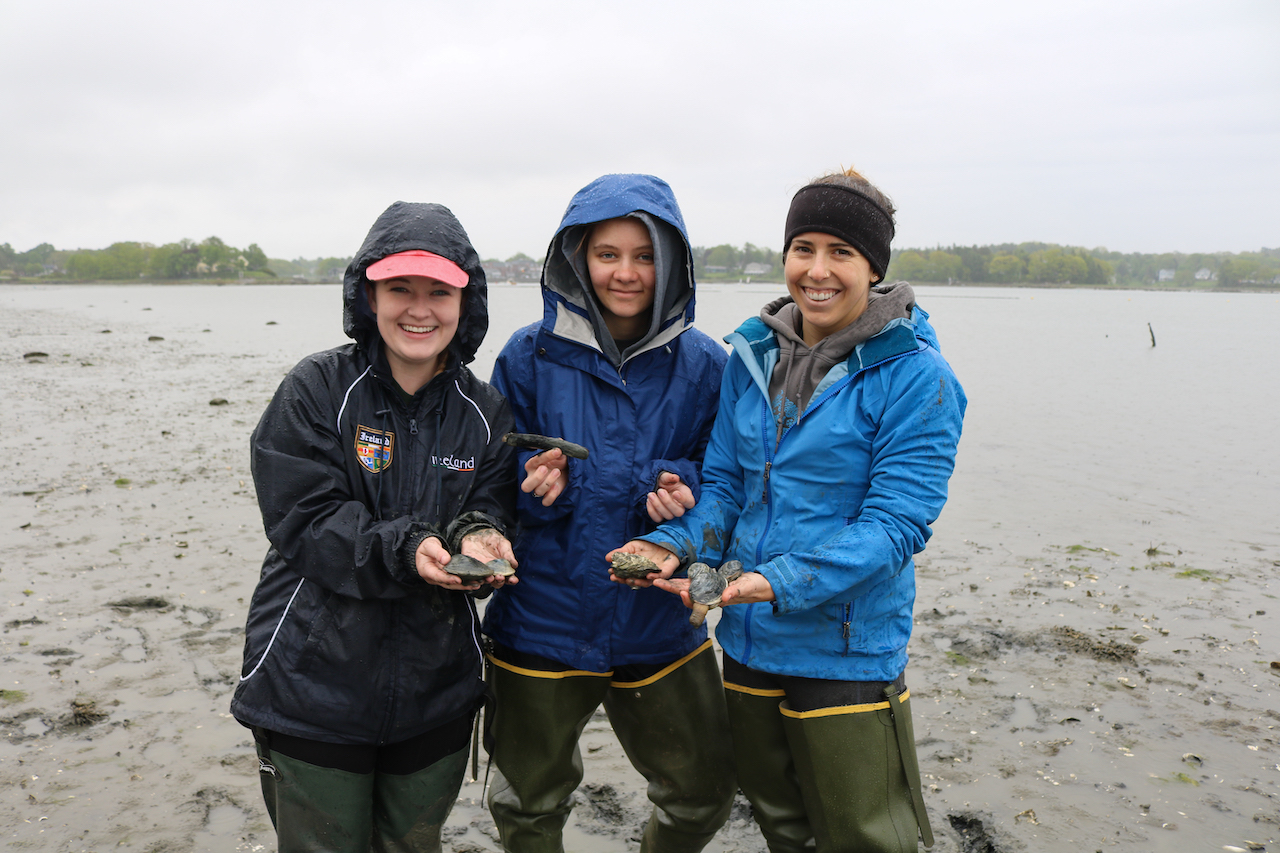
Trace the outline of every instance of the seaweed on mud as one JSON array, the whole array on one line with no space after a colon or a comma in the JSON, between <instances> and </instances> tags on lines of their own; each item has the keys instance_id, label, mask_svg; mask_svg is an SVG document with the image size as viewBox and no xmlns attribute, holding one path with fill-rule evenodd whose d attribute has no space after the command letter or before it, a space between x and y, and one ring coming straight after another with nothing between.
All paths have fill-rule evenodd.
<instances>
[{"instance_id":1,"label":"seaweed on mud","mask_svg":"<svg viewBox=\"0 0 1280 853\"><path fill-rule=\"evenodd\" d=\"M1085 655L1104 662L1117 662L1128 663L1133 661L1138 648L1134 645L1112 641L1103 641L1095 640L1079 630L1066 626L1053 626L1047 632L1058 646L1072 652Z\"/></svg>"},{"instance_id":2,"label":"seaweed on mud","mask_svg":"<svg viewBox=\"0 0 1280 853\"><path fill-rule=\"evenodd\" d=\"M108 714L99 710L94 700L72 699L71 706L70 724L77 727L90 726L107 718Z\"/></svg>"},{"instance_id":3,"label":"seaweed on mud","mask_svg":"<svg viewBox=\"0 0 1280 853\"><path fill-rule=\"evenodd\" d=\"M1080 630L1067 626L1053 626L1044 631L1024 633L987 630L973 636L962 637L946 631L933 634L934 639L944 638L950 641L946 655L948 660L958 665L961 657L969 661L1000 657L1007 649L1019 647L1041 652L1052 651L1065 651L1090 657L1103 662L1132 663L1138 650L1136 645L1107 640L1094 639Z\"/></svg>"},{"instance_id":4,"label":"seaweed on mud","mask_svg":"<svg viewBox=\"0 0 1280 853\"><path fill-rule=\"evenodd\" d=\"M1005 849L996 844L996 840L987 828L987 823L994 823L988 814L984 822L983 816L972 813L955 813L948 814L947 818L952 828L960 838L962 853L1005 853Z\"/></svg>"}]
</instances>

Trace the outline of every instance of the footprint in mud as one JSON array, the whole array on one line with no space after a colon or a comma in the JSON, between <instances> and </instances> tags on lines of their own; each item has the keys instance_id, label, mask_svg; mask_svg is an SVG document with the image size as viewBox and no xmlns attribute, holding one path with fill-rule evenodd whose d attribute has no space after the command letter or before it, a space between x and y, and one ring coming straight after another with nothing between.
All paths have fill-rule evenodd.
<instances>
[{"instance_id":1,"label":"footprint in mud","mask_svg":"<svg viewBox=\"0 0 1280 853\"><path fill-rule=\"evenodd\" d=\"M132 596L106 603L108 607L130 610L151 609L163 609L170 607L170 602L164 598L151 596Z\"/></svg>"},{"instance_id":2,"label":"footprint in mud","mask_svg":"<svg viewBox=\"0 0 1280 853\"><path fill-rule=\"evenodd\" d=\"M636 794L621 794L615 786L607 783L586 783L577 790L577 805L574 812L577 825L580 830L591 834L629 837L633 834L638 838L648 817L649 805L647 799L643 801L643 807L637 808L635 804Z\"/></svg>"}]
</instances>

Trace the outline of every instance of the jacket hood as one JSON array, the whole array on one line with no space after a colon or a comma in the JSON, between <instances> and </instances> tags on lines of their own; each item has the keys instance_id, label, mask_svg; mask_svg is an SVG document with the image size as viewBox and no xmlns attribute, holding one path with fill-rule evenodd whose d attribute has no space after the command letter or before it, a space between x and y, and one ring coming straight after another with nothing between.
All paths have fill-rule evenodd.
<instances>
[{"instance_id":1,"label":"jacket hood","mask_svg":"<svg viewBox=\"0 0 1280 853\"><path fill-rule=\"evenodd\" d=\"M370 283L365 272L370 265L389 255L408 250L423 250L433 252L455 263L469 275L469 281L463 292L462 310L457 331L448 348L464 364L471 363L488 329L487 282L478 256L461 224L448 208L435 203L412 203L397 201L385 210L377 219L345 272L343 288L345 333L371 354L377 350L375 343L380 342L375 317L367 302L366 288Z\"/></svg>"},{"instance_id":2,"label":"jacket hood","mask_svg":"<svg viewBox=\"0 0 1280 853\"><path fill-rule=\"evenodd\" d=\"M669 184L654 176L638 174L613 174L600 177L579 191L569 203L559 227L548 248L542 278L544 305L543 327L555 334L601 351L616 365L639 353L667 343L694 323L694 284L692 256L683 217ZM585 252L581 251L590 226L601 221L628 216L638 219L649 231L655 250L655 302L650 327L642 338L620 353L607 330L588 277Z\"/></svg>"}]
</instances>

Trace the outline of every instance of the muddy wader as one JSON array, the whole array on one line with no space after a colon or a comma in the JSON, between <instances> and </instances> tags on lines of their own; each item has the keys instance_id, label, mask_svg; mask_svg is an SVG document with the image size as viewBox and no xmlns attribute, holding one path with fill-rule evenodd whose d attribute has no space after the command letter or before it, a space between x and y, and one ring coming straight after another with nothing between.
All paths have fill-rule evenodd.
<instances>
[{"instance_id":1,"label":"muddy wader","mask_svg":"<svg viewBox=\"0 0 1280 853\"><path fill-rule=\"evenodd\" d=\"M735 790L721 679L710 640L689 655L637 679L634 667L619 668L610 674L568 670L553 662L498 647L491 657L490 677L496 705L488 733L493 745L489 806L505 850L515 853L563 853L562 833L584 772L578 741L588 721L602 702L615 733L632 764L648 780L647 795L655 805L641 840L641 853L698 853L727 819Z\"/></svg>"},{"instance_id":2,"label":"muddy wader","mask_svg":"<svg viewBox=\"0 0 1280 853\"><path fill-rule=\"evenodd\" d=\"M262 790L270 818L278 834L278 853L440 853L441 831L461 787L468 753L465 746L412 773L394 773L377 770L359 772L315 765L270 748L255 731Z\"/></svg>"},{"instance_id":3,"label":"muddy wader","mask_svg":"<svg viewBox=\"0 0 1280 853\"><path fill-rule=\"evenodd\" d=\"M819 853L907 853L918 850L920 841L931 848L933 838L923 802L907 693L900 680L890 685L875 685L881 701L793 710L785 689L725 683L740 785L752 806L771 853L795 853L815 850ZM783 678L784 683L803 682L811 684L817 680ZM736 664L732 677L739 675L744 668Z\"/></svg>"}]
</instances>

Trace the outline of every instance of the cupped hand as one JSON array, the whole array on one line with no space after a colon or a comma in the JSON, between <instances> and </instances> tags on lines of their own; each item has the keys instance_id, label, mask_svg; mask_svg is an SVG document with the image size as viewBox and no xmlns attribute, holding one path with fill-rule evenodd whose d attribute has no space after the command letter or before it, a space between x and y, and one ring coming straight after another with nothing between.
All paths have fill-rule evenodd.
<instances>
[{"instance_id":1,"label":"cupped hand","mask_svg":"<svg viewBox=\"0 0 1280 853\"><path fill-rule=\"evenodd\" d=\"M468 534L462 538L458 549L464 554L486 564L498 558L506 560L514 567L518 566L511 544L508 539L496 530L491 528L484 528ZM508 576L493 575L483 581L497 590L506 584L517 584L519 579L514 575Z\"/></svg>"},{"instance_id":2,"label":"cupped hand","mask_svg":"<svg viewBox=\"0 0 1280 853\"><path fill-rule=\"evenodd\" d=\"M645 579L629 578L617 578L610 567L610 580L636 589L652 586L655 580L670 578L679 567L679 559L667 549L642 540L632 540L619 548L612 550L605 555L605 561L611 561L615 554L628 553L646 557L657 565L658 571L649 573Z\"/></svg>"},{"instance_id":3,"label":"cupped hand","mask_svg":"<svg viewBox=\"0 0 1280 853\"><path fill-rule=\"evenodd\" d=\"M670 593L678 595L681 599L684 605L688 608L692 608L692 601L689 594L689 590L690 582L688 578L668 578L666 579L657 579L653 581L653 586Z\"/></svg>"},{"instance_id":4,"label":"cupped hand","mask_svg":"<svg viewBox=\"0 0 1280 853\"><path fill-rule=\"evenodd\" d=\"M525 464L526 477L521 484L521 490L540 498L543 506L547 507L551 506L568 485L568 458L560 449L553 449L531 457Z\"/></svg>"},{"instance_id":5,"label":"cupped hand","mask_svg":"<svg viewBox=\"0 0 1280 853\"><path fill-rule=\"evenodd\" d=\"M659 474L656 488L648 494L646 504L648 514L656 524L682 516L686 510L694 508L696 502L690 487L675 473L664 471Z\"/></svg>"},{"instance_id":6,"label":"cupped hand","mask_svg":"<svg viewBox=\"0 0 1280 853\"><path fill-rule=\"evenodd\" d=\"M757 572L747 572L731 583L722 595L722 603L726 605L765 602L772 602L776 599L772 586L765 576Z\"/></svg>"},{"instance_id":7,"label":"cupped hand","mask_svg":"<svg viewBox=\"0 0 1280 853\"><path fill-rule=\"evenodd\" d=\"M478 582L465 583L458 576L449 574L446 568L450 560L450 554L441 541L435 537L428 537L420 543L415 553L415 561L418 574L428 583L453 591L469 591L477 589L482 585Z\"/></svg>"}]
</instances>

